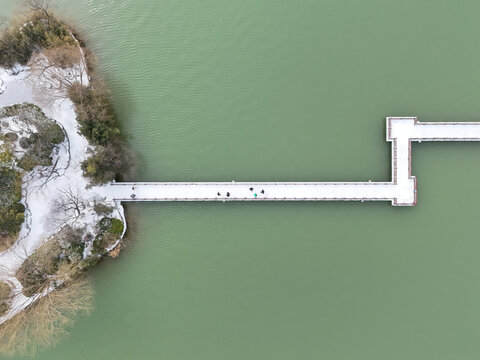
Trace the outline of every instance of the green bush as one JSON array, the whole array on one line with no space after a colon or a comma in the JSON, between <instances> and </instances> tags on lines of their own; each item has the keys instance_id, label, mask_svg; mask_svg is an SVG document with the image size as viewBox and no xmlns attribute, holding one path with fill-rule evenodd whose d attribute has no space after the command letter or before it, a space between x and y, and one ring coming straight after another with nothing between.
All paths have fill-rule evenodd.
<instances>
[{"instance_id":1,"label":"green bush","mask_svg":"<svg viewBox=\"0 0 480 360\"><path fill-rule=\"evenodd\" d=\"M120 145L113 143L106 146L107 147L99 146L96 147L96 153L87 158L82 164L82 168L84 175L90 179L92 184L97 185L108 183L131 169L131 159L129 155L126 151L123 145Z\"/></svg>"},{"instance_id":2,"label":"green bush","mask_svg":"<svg viewBox=\"0 0 480 360\"><path fill-rule=\"evenodd\" d=\"M91 86L85 86L79 83L75 83L69 87L68 93L70 100L74 103L78 121L80 125L81 132L91 144L96 146L96 152L82 163L82 168L85 176L91 179L92 185L104 184L115 179L131 167L131 159L125 147L125 142L118 127L115 113L109 97L106 91L101 90L101 86L95 87Z\"/></svg>"},{"instance_id":3,"label":"green bush","mask_svg":"<svg viewBox=\"0 0 480 360\"><path fill-rule=\"evenodd\" d=\"M0 167L0 207L8 207L14 203L20 201L21 197L21 174L13 169L5 167Z\"/></svg>"},{"instance_id":4,"label":"green bush","mask_svg":"<svg viewBox=\"0 0 480 360\"><path fill-rule=\"evenodd\" d=\"M104 240L104 235L102 234L98 234L93 242L92 247L92 253L96 255L104 255L106 252L105 248L107 247L107 246Z\"/></svg>"},{"instance_id":5,"label":"green bush","mask_svg":"<svg viewBox=\"0 0 480 360\"><path fill-rule=\"evenodd\" d=\"M92 184L99 185L107 183L115 179L117 173L117 169L113 165L110 159L107 157L103 148L98 148L97 153L91 156L84 161L81 166L85 176L91 179Z\"/></svg>"},{"instance_id":6,"label":"green bush","mask_svg":"<svg viewBox=\"0 0 480 360\"><path fill-rule=\"evenodd\" d=\"M106 92L94 88L90 86L85 86L79 83L74 83L68 90L69 97L76 106L77 119L81 127L81 132L93 145L107 145L112 138L120 135L120 131L117 126L113 107Z\"/></svg>"},{"instance_id":7,"label":"green bush","mask_svg":"<svg viewBox=\"0 0 480 360\"><path fill-rule=\"evenodd\" d=\"M100 233L96 237L93 243L92 249L92 253L96 255L103 255L107 252L107 248L112 245L118 240L124 229L124 224L120 219L114 218L106 218L101 219L99 223Z\"/></svg>"},{"instance_id":8,"label":"green bush","mask_svg":"<svg viewBox=\"0 0 480 360\"><path fill-rule=\"evenodd\" d=\"M65 134L63 130L58 124L54 123L50 124L44 128L39 130L39 136L47 139L47 142L49 142L53 145L57 145L63 142L65 138Z\"/></svg>"},{"instance_id":9,"label":"green bush","mask_svg":"<svg viewBox=\"0 0 480 360\"><path fill-rule=\"evenodd\" d=\"M109 229L112 225L112 220L109 218L102 218L99 223L99 226L102 231L105 231Z\"/></svg>"},{"instance_id":10,"label":"green bush","mask_svg":"<svg viewBox=\"0 0 480 360\"><path fill-rule=\"evenodd\" d=\"M117 235L121 235L124 229L124 225L122 221L118 219L114 218L112 218L111 221L112 222L111 226L108 230L109 233Z\"/></svg>"},{"instance_id":11,"label":"green bush","mask_svg":"<svg viewBox=\"0 0 480 360\"><path fill-rule=\"evenodd\" d=\"M122 221L120 219L114 218L104 218L100 220L99 225L100 229L104 232L107 232L111 234L117 234L117 235L122 233L124 229L124 225Z\"/></svg>"},{"instance_id":12,"label":"green bush","mask_svg":"<svg viewBox=\"0 0 480 360\"><path fill-rule=\"evenodd\" d=\"M24 221L24 212L18 212L11 207L6 208L4 207L0 209L0 228L2 231L12 235L18 233L22 224Z\"/></svg>"},{"instance_id":13,"label":"green bush","mask_svg":"<svg viewBox=\"0 0 480 360\"><path fill-rule=\"evenodd\" d=\"M10 206L10 209L18 213L24 213L25 211L25 206L23 204L19 203L15 203Z\"/></svg>"},{"instance_id":14,"label":"green bush","mask_svg":"<svg viewBox=\"0 0 480 360\"><path fill-rule=\"evenodd\" d=\"M11 245L13 239L18 233L24 220L24 215L25 207L19 202L21 198L21 174L10 168L0 167L0 248L2 250Z\"/></svg>"}]
</instances>

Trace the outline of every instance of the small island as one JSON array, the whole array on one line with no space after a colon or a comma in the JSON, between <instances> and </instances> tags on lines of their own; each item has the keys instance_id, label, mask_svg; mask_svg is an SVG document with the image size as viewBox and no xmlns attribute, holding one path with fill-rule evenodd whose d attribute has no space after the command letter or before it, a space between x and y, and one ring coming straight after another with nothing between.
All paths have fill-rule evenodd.
<instances>
[{"instance_id":1,"label":"small island","mask_svg":"<svg viewBox=\"0 0 480 360\"><path fill-rule=\"evenodd\" d=\"M30 353L38 347L50 345L64 330L63 325L70 323L73 314L91 309L91 288L84 275L105 256L118 256L126 230L126 222L122 205L111 197L105 185L129 172L132 166L132 159L118 125L109 94L102 79L95 71L93 57L72 27L61 21L47 8L32 1L29 15L14 19L0 36L0 322L0 350L3 354Z\"/></svg>"}]
</instances>

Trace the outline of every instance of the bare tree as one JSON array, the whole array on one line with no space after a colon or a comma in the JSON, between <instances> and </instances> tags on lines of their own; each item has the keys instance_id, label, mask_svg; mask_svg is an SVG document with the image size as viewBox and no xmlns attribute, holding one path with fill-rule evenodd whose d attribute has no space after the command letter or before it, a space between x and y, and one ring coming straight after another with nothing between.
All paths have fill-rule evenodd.
<instances>
[{"instance_id":1,"label":"bare tree","mask_svg":"<svg viewBox=\"0 0 480 360\"><path fill-rule=\"evenodd\" d=\"M0 326L0 353L7 356L18 355L32 355L38 350L52 345L59 341L61 337L67 335L66 328L72 325L77 314L82 313L90 313L93 308L93 286L87 277L79 278L67 283L63 287L50 292L44 296L39 296L37 300L31 305Z\"/></svg>"},{"instance_id":2,"label":"bare tree","mask_svg":"<svg viewBox=\"0 0 480 360\"><path fill-rule=\"evenodd\" d=\"M74 191L70 188L64 190L60 190L61 196L57 199L56 204L68 217L72 222L76 222L81 215L84 208L85 210L85 204L81 201L78 190Z\"/></svg>"},{"instance_id":3,"label":"bare tree","mask_svg":"<svg viewBox=\"0 0 480 360\"><path fill-rule=\"evenodd\" d=\"M68 96L67 91L73 84L78 83L82 84L88 79L87 66L83 51L78 43L72 44L67 43L48 49L43 49L42 52L34 54L30 60L31 74L28 76L33 86L39 89L38 93L47 99L52 98L65 98Z\"/></svg>"},{"instance_id":4,"label":"bare tree","mask_svg":"<svg viewBox=\"0 0 480 360\"><path fill-rule=\"evenodd\" d=\"M77 222L81 216L86 207L80 196L78 189L74 190L70 188L59 190L60 196L54 201L54 205L52 207L52 212L51 217L52 221L51 225L52 229L57 229L62 227L67 224L71 225Z\"/></svg>"},{"instance_id":5,"label":"bare tree","mask_svg":"<svg viewBox=\"0 0 480 360\"><path fill-rule=\"evenodd\" d=\"M51 15L51 11L50 0L24 0L24 6L31 11L42 13L48 21L50 21Z\"/></svg>"}]
</instances>

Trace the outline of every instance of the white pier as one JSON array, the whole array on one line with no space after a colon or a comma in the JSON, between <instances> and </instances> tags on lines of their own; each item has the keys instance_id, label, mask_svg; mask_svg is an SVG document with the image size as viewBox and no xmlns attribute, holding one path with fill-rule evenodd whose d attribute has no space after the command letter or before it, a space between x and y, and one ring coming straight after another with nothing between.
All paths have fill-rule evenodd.
<instances>
[{"instance_id":1,"label":"white pier","mask_svg":"<svg viewBox=\"0 0 480 360\"><path fill-rule=\"evenodd\" d=\"M113 183L108 185L111 191L111 197L118 201L390 201L395 206L415 206L417 201L416 178L411 175L411 141L480 141L480 123L462 123L458 122L444 123L424 123L418 122L416 117L388 117L387 121L386 136L387 141L392 143L392 180L388 182L262 182L175 183L171 182L147 183L143 182L129 183Z\"/></svg>"}]
</instances>

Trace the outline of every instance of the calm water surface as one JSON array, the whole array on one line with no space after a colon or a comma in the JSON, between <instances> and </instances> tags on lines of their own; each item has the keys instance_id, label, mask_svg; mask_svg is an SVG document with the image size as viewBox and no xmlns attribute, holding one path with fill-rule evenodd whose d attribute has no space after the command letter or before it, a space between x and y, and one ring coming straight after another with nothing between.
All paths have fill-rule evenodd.
<instances>
[{"instance_id":1,"label":"calm water surface","mask_svg":"<svg viewBox=\"0 0 480 360\"><path fill-rule=\"evenodd\" d=\"M478 359L480 355L480 240L477 235L479 219L480 145L476 144L415 144L413 170L419 181L419 205L415 208L393 208L387 203L313 203L137 204L128 209L134 224L128 247L119 259L105 261L94 273L97 292L95 313L79 319L67 340L38 355L37 359L193 360L388 359ZM480 5L479 1L303 0L299 1L213 0L57 0L57 8L83 32L111 86L124 129L141 161L137 179L163 181L274 181L389 180L389 147L385 141L384 116L418 115L421 121L474 121L480 119ZM12 0L0 0L0 15L8 16L12 10Z\"/></svg>"}]
</instances>

